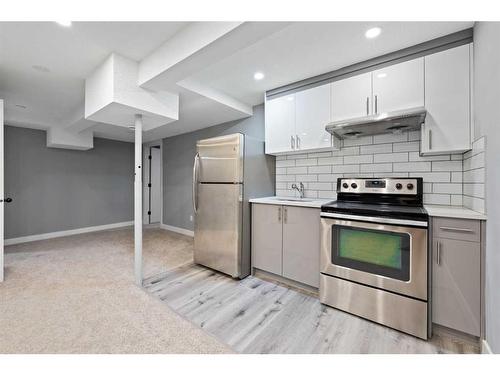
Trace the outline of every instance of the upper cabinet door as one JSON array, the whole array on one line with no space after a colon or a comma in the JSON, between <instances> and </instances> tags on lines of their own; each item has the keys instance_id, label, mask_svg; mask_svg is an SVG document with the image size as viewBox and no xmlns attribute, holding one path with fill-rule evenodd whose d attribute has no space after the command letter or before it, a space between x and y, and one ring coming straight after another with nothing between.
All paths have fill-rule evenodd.
<instances>
[{"instance_id":1,"label":"upper cabinet door","mask_svg":"<svg viewBox=\"0 0 500 375\"><path fill-rule=\"evenodd\" d=\"M304 150L328 147L332 147L332 139L331 134L325 131L325 127L330 121L330 85L324 85L296 93L295 99L296 105L296 150Z\"/></svg>"},{"instance_id":2,"label":"upper cabinet door","mask_svg":"<svg viewBox=\"0 0 500 375\"><path fill-rule=\"evenodd\" d=\"M373 82L373 90L374 114L425 106L424 105L424 58L418 58L416 59L383 68L372 72Z\"/></svg>"},{"instance_id":3,"label":"upper cabinet door","mask_svg":"<svg viewBox=\"0 0 500 375\"><path fill-rule=\"evenodd\" d=\"M368 115L372 113L372 88L371 73L366 73L337 81L334 81L331 85L331 98L332 102L331 107L331 113L332 121L339 121Z\"/></svg>"},{"instance_id":4,"label":"upper cabinet door","mask_svg":"<svg viewBox=\"0 0 500 375\"><path fill-rule=\"evenodd\" d=\"M425 105L428 112L426 117L425 124L422 129L422 141L421 150L422 154L429 154L463 152L471 148L470 131L471 121L470 110L470 44L458 47L430 55L425 57Z\"/></svg>"},{"instance_id":5,"label":"upper cabinet door","mask_svg":"<svg viewBox=\"0 0 500 375\"><path fill-rule=\"evenodd\" d=\"M268 154L291 151L295 149L295 94L292 94L265 101L265 152Z\"/></svg>"}]
</instances>

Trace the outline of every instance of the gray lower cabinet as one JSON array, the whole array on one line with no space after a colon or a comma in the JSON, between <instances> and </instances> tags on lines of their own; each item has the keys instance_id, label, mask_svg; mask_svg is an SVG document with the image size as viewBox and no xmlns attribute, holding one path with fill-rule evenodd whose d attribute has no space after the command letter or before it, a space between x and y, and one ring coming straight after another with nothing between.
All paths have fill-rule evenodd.
<instances>
[{"instance_id":1,"label":"gray lower cabinet","mask_svg":"<svg viewBox=\"0 0 500 375\"><path fill-rule=\"evenodd\" d=\"M253 267L276 274L282 275L282 207L276 205L256 204L252 204L252 231L251 236L252 258L251 262Z\"/></svg>"},{"instance_id":2,"label":"gray lower cabinet","mask_svg":"<svg viewBox=\"0 0 500 375\"><path fill-rule=\"evenodd\" d=\"M295 280L308 285L319 287L320 226L320 213L318 209L288 206L284 206L283 245L283 276L290 279Z\"/></svg>"},{"instance_id":3,"label":"gray lower cabinet","mask_svg":"<svg viewBox=\"0 0 500 375\"><path fill-rule=\"evenodd\" d=\"M314 287L319 287L320 216L320 209L310 208L290 206L284 206L261 204L252 204L252 267L259 269Z\"/></svg>"},{"instance_id":4,"label":"gray lower cabinet","mask_svg":"<svg viewBox=\"0 0 500 375\"><path fill-rule=\"evenodd\" d=\"M434 323L451 328L476 336L480 336L481 330L481 243L478 234L479 222L474 220L448 219L439 219L433 219L432 262L432 319Z\"/></svg>"}]
</instances>

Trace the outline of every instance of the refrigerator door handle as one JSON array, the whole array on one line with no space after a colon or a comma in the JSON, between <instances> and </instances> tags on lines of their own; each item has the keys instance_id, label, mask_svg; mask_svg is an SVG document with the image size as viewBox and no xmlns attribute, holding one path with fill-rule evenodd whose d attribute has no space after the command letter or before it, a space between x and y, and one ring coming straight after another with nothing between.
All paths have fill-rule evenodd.
<instances>
[{"instance_id":1,"label":"refrigerator door handle","mask_svg":"<svg viewBox=\"0 0 500 375\"><path fill-rule=\"evenodd\" d=\"M194 160L193 169L193 179L192 192L193 210L195 214L197 213L198 201L197 203L198 197L197 198L198 175L199 155L199 153L196 153Z\"/></svg>"}]
</instances>

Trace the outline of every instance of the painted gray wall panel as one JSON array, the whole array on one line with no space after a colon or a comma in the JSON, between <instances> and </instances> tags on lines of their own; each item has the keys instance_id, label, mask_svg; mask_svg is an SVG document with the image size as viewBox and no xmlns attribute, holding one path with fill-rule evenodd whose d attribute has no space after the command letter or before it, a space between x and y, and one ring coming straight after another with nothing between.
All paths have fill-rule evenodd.
<instances>
[{"instance_id":1,"label":"painted gray wall panel","mask_svg":"<svg viewBox=\"0 0 500 375\"><path fill-rule=\"evenodd\" d=\"M13 202L5 205L5 238L11 238L128 221L133 220L133 185L134 151L132 143L95 138L93 149L87 151L47 148L45 131L5 126L5 195L13 198Z\"/></svg>"},{"instance_id":2,"label":"painted gray wall panel","mask_svg":"<svg viewBox=\"0 0 500 375\"><path fill-rule=\"evenodd\" d=\"M253 116L242 120L232 121L196 131L163 139L163 182L164 186L163 213L163 223L169 225L190 230L193 230L194 226L190 219L192 212L192 170L197 140L239 132L263 141L265 132L264 127L264 106L260 105L253 108L254 112Z\"/></svg>"},{"instance_id":3,"label":"painted gray wall panel","mask_svg":"<svg viewBox=\"0 0 500 375\"><path fill-rule=\"evenodd\" d=\"M485 295L486 339L494 353L500 353L500 294L498 290L500 283L500 252L498 248L500 241L500 234L498 230L500 226L500 200L496 199L496 195L500 188L500 152L500 118L498 110L498 99L500 95L500 23L496 22L476 22L474 28L474 106L475 134L476 138L486 135L486 212L488 216L486 234L485 282L486 286Z\"/></svg>"}]
</instances>

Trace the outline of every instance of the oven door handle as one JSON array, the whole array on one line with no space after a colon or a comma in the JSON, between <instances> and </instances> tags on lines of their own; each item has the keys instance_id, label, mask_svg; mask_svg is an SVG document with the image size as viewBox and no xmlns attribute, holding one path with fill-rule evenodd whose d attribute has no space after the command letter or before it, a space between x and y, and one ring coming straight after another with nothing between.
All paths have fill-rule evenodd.
<instances>
[{"instance_id":1,"label":"oven door handle","mask_svg":"<svg viewBox=\"0 0 500 375\"><path fill-rule=\"evenodd\" d=\"M404 225L408 225L422 227L428 227L428 223L425 221L418 221L412 220L396 219L381 217L376 217L362 216L334 213L322 212L321 215L322 218L332 218L353 220L369 222L385 224Z\"/></svg>"}]
</instances>

